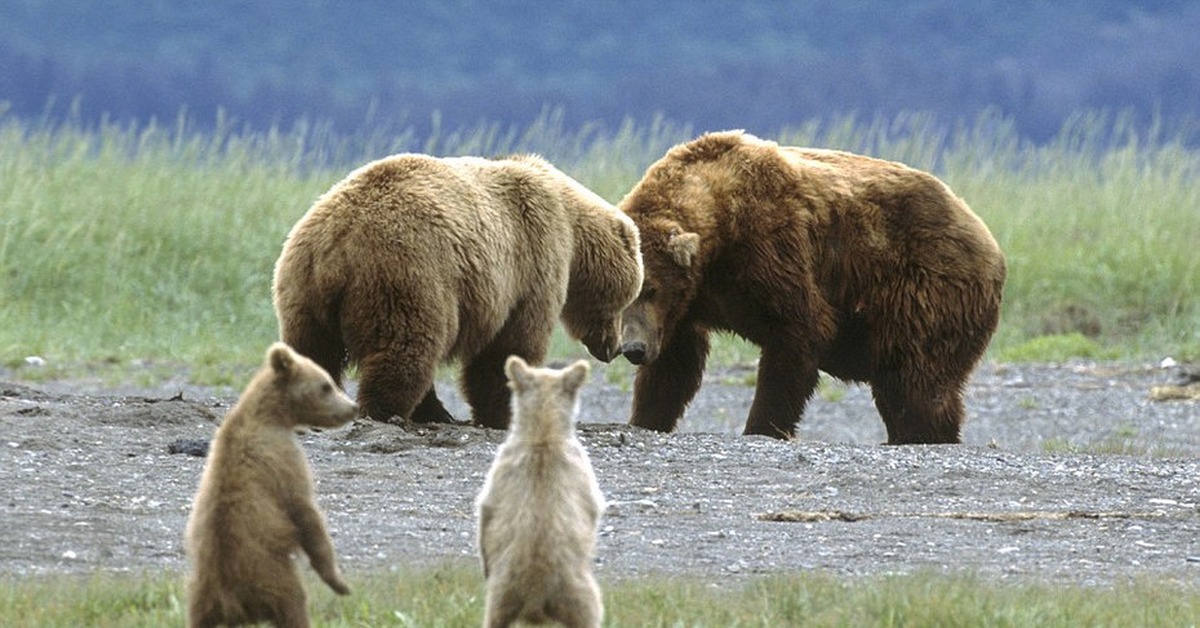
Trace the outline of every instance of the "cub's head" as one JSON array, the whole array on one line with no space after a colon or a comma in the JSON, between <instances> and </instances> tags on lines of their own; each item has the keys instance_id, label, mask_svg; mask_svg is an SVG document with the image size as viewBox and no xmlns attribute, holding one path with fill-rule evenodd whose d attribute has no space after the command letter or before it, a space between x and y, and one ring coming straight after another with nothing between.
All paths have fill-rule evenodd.
<instances>
[{"instance_id":1,"label":"cub's head","mask_svg":"<svg viewBox=\"0 0 1200 628\"><path fill-rule=\"evenodd\" d=\"M358 416L358 406L337 387L324 369L309 359L295 352L286 344L277 341L268 349L261 376L265 376L265 386L269 387L264 400L274 406L273 413L290 426L306 425L317 427L336 427L346 423Z\"/></svg>"},{"instance_id":2,"label":"cub's head","mask_svg":"<svg viewBox=\"0 0 1200 628\"><path fill-rule=\"evenodd\" d=\"M580 390L588 378L589 368L587 362L580 360L565 369L538 368L530 367L520 356L512 355L505 362L505 371L512 391L513 417L511 432L520 438L532 440L554 440L573 434L575 417L578 411Z\"/></svg>"}]
</instances>

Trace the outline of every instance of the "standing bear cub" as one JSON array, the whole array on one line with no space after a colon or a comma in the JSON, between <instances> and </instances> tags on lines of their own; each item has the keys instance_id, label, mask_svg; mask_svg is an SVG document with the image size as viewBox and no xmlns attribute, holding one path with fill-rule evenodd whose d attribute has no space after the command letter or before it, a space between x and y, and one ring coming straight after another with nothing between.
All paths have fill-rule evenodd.
<instances>
[{"instance_id":1,"label":"standing bear cub","mask_svg":"<svg viewBox=\"0 0 1200 628\"><path fill-rule=\"evenodd\" d=\"M192 567L187 586L189 627L232 625L269 621L278 626L309 626L305 593L292 554L303 549L316 573L338 594L350 593L336 566L333 547L315 499L309 466L293 435L297 426L336 427L354 419L358 409L355 403L339 391L324 369L277 342L268 351L265 362L216 432L188 523L185 544Z\"/></svg>"},{"instance_id":2,"label":"standing bear cub","mask_svg":"<svg viewBox=\"0 0 1200 628\"><path fill-rule=\"evenodd\" d=\"M421 422L444 422L451 419L433 389L437 364L457 358L462 363L461 387L477 424L497 428L507 427L510 408L502 365L511 353L536 363L544 358L555 322L560 318L569 334L582 341L596 358L607 362L619 353L621 312L636 296L643 280L638 235L632 221L610 204L537 156L518 156L496 160L470 157L444 158L407 154L388 157L359 168L321 197L290 232L274 270L274 301L282 340L326 369L340 385L344 366L353 362L359 369L358 400L363 414L384 422L394 417Z\"/></svg>"},{"instance_id":3,"label":"standing bear cub","mask_svg":"<svg viewBox=\"0 0 1200 628\"><path fill-rule=\"evenodd\" d=\"M997 325L1006 270L1002 252L984 223L937 178L904 165L844 152L780 146L741 132L720 132L675 147L651 167L619 206L639 227L646 275L642 293L624 315L622 353L637 366L631 424L662 431L672 430L699 387L709 347L709 332L729 331L761 347L756 387L744 433L791 438L823 370L840 379L869 383L890 443L958 443L964 417L963 388Z\"/></svg>"},{"instance_id":4,"label":"standing bear cub","mask_svg":"<svg viewBox=\"0 0 1200 628\"><path fill-rule=\"evenodd\" d=\"M603 613L601 593L591 570L597 529L604 502L586 451L574 435L579 393L588 376L588 363L580 361L564 370L530 368L523 360L513 355L505 365L513 392L514 417L506 441L501 445L477 501L479 546L486 585L485 627L502 628L519 621L542 623L553 620L571 628L600 627Z\"/></svg>"}]
</instances>

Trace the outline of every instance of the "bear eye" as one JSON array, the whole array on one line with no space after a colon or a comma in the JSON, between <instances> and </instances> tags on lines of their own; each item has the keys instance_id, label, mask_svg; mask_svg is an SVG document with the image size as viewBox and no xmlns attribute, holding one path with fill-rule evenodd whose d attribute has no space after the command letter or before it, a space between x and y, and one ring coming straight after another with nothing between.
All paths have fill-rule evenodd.
<instances>
[{"instance_id":1,"label":"bear eye","mask_svg":"<svg viewBox=\"0 0 1200 628\"><path fill-rule=\"evenodd\" d=\"M638 299L643 301L652 300L657 294L657 290L651 286L646 286L642 291L638 298Z\"/></svg>"},{"instance_id":2,"label":"bear eye","mask_svg":"<svg viewBox=\"0 0 1200 628\"><path fill-rule=\"evenodd\" d=\"M332 383L326 382L322 384L321 390L322 394L327 395L333 393L333 388Z\"/></svg>"}]
</instances>

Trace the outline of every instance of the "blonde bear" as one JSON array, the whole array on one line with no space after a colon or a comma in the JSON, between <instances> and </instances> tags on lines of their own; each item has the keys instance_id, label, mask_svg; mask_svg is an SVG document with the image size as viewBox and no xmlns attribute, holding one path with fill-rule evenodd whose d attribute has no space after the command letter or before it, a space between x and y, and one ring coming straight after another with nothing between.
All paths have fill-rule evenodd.
<instances>
[{"instance_id":1,"label":"blonde bear","mask_svg":"<svg viewBox=\"0 0 1200 628\"><path fill-rule=\"evenodd\" d=\"M334 591L344 596L350 592L335 563L335 553L322 516L315 502L310 468L293 434L297 426L337 427L357 417L358 406L335 387L329 375L317 364L277 342L267 352L265 362L216 432L188 523L185 544L192 567L187 586L189 627L235 625L265 621L288 627L309 626L305 594L293 555L298 549L306 553L313 568Z\"/></svg>"},{"instance_id":2,"label":"blonde bear","mask_svg":"<svg viewBox=\"0 0 1200 628\"><path fill-rule=\"evenodd\" d=\"M600 590L591 570L597 529L604 502L587 453L575 435L575 424L580 389L588 377L588 363L580 361L562 370L529 367L520 357L510 356L504 366L513 394L513 419L506 441L501 445L477 501L479 546L486 585L485 627L494 628L508 626L519 620L537 624L555 620L568 627L599 627L603 614Z\"/></svg>"},{"instance_id":3,"label":"blonde bear","mask_svg":"<svg viewBox=\"0 0 1200 628\"><path fill-rule=\"evenodd\" d=\"M541 158L526 155L495 159L404 154L390 156L362 166L321 196L291 230L276 265L273 292L281 339L326 369L339 385L347 365L357 365L360 413L377 421L450 422L454 420L437 395L435 380L438 364L453 362L460 364L460 386L476 425L507 429L511 404L503 370L505 359L513 353L534 364L543 361L557 320L598 359L608 362L619 353L622 311L634 300L643 283L638 233L632 221L611 204Z\"/></svg>"}]
</instances>

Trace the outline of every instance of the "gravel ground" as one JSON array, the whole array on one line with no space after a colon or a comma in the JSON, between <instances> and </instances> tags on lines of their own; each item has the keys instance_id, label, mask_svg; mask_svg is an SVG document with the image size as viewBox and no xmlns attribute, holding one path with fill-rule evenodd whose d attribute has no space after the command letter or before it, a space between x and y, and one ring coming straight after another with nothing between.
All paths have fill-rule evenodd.
<instances>
[{"instance_id":1,"label":"gravel ground","mask_svg":"<svg viewBox=\"0 0 1200 628\"><path fill-rule=\"evenodd\" d=\"M1104 585L1149 575L1200 586L1200 402L1148 400L1150 387L1172 382L1174 371L1143 365L1074 363L1061 365L983 365L970 384L964 446L885 447L885 430L864 387L829 385L814 399L793 443L738 435L752 397L748 368L711 371L676 435L657 434L623 425L630 399L627 382L609 383L602 365L585 391L580 431L610 505L601 526L597 571L602 579L654 574L687 574L716 582L761 573L814 570L843 575L964 572L1005 581L1030 580ZM0 479L6 490L0 505L0 572L17 575L117 570L183 569L181 535L204 459L169 451L170 445L206 440L238 392L168 383L154 388L110 387L86 380L21 383L20 372L0 372ZM503 433L463 426L398 426L359 421L345 428L301 436L346 575L459 559L475 560L473 501ZM438 383L447 407L459 417L467 412L451 383Z\"/></svg>"}]
</instances>

